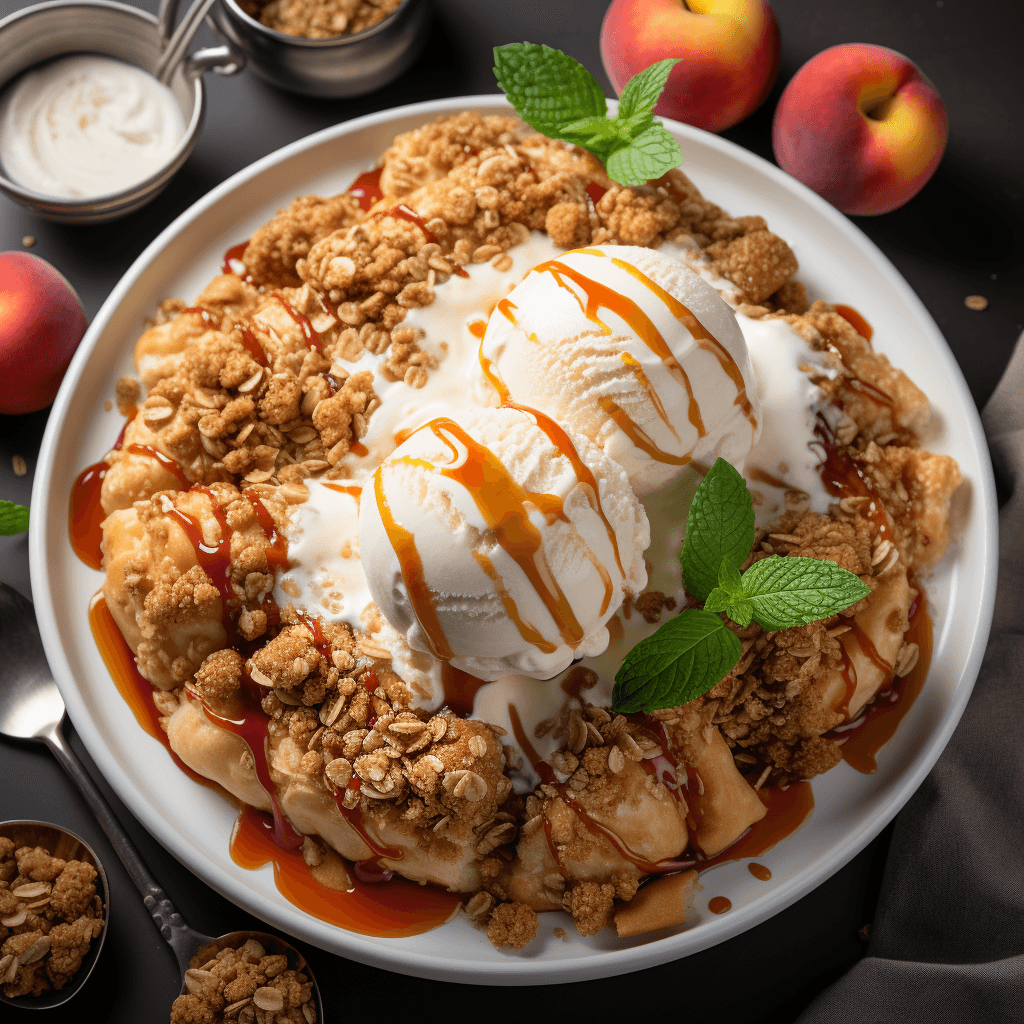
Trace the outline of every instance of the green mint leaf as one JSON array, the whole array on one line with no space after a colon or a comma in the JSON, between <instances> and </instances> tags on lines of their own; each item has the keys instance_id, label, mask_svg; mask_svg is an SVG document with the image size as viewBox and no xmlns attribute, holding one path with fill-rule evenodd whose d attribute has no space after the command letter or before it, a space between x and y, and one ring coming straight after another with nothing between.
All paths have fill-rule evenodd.
<instances>
[{"instance_id":1,"label":"green mint leaf","mask_svg":"<svg viewBox=\"0 0 1024 1024\"><path fill-rule=\"evenodd\" d=\"M632 186L645 184L649 180L662 176L682 161L680 145L660 123L654 123L639 135L629 144L612 152L605 162L607 173L614 180L623 185Z\"/></svg>"},{"instance_id":2,"label":"green mint leaf","mask_svg":"<svg viewBox=\"0 0 1024 1024\"><path fill-rule=\"evenodd\" d=\"M579 62L558 50L543 45L525 42L494 47L494 74L499 84L523 121L535 130L552 138L561 138L560 129L563 125L585 118L604 117L607 111L607 103L601 86Z\"/></svg>"},{"instance_id":3,"label":"green mint leaf","mask_svg":"<svg viewBox=\"0 0 1024 1024\"><path fill-rule=\"evenodd\" d=\"M666 58L651 65L628 81L619 99L618 119L625 120L640 112L649 113L658 101L671 71L681 60L674 58Z\"/></svg>"},{"instance_id":4,"label":"green mint leaf","mask_svg":"<svg viewBox=\"0 0 1024 1024\"><path fill-rule=\"evenodd\" d=\"M579 119L561 126L558 130L558 137L583 148L602 159L617 145L621 144L620 135L615 121L603 116L598 116Z\"/></svg>"},{"instance_id":5,"label":"green mint leaf","mask_svg":"<svg viewBox=\"0 0 1024 1024\"><path fill-rule=\"evenodd\" d=\"M4 500L0 500L0 535L10 536L26 532L29 527L29 508Z\"/></svg>"},{"instance_id":6,"label":"green mint leaf","mask_svg":"<svg viewBox=\"0 0 1024 1024\"><path fill-rule=\"evenodd\" d=\"M688 513L684 546L680 557L686 589L700 600L706 600L719 583L723 562L737 569L748 557L755 536L753 502L742 476L726 461L718 458L698 488Z\"/></svg>"},{"instance_id":7,"label":"green mint leaf","mask_svg":"<svg viewBox=\"0 0 1024 1024\"><path fill-rule=\"evenodd\" d=\"M710 594L704 604L704 610L715 613L725 612L736 624L744 627L748 626L753 616L753 604L746 595L739 569L726 558L722 563L719 573L719 584Z\"/></svg>"},{"instance_id":8,"label":"green mint leaf","mask_svg":"<svg viewBox=\"0 0 1024 1024\"><path fill-rule=\"evenodd\" d=\"M612 698L613 710L623 713L654 710L680 705L696 698L714 687L741 658L742 644L717 615L697 609L688 609L663 624L653 635L642 641L629 652L616 674Z\"/></svg>"},{"instance_id":9,"label":"green mint leaf","mask_svg":"<svg viewBox=\"0 0 1024 1024\"><path fill-rule=\"evenodd\" d=\"M870 588L854 574L829 561L809 558L773 555L754 563L742 574L744 596L753 604L753 619L765 629L774 631L802 625L823 619L844 610L870 593Z\"/></svg>"},{"instance_id":10,"label":"green mint leaf","mask_svg":"<svg viewBox=\"0 0 1024 1024\"><path fill-rule=\"evenodd\" d=\"M733 598L724 610L731 620L739 626L744 627L749 626L754 614L754 607L753 603L750 599L744 598L737 599Z\"/></svg>"},{"instance_id":11,"label":"green mint leaf","mask_svg":"<svg viewBox=\"0 0 1024 1024\"><path fill-rule=\"evenodd\" d=\"M719 570L719 586L731 595L737 597L742 596L744 592L742 578L738 565L727 557L724 557Z\"/></svg>"}]
</instances>

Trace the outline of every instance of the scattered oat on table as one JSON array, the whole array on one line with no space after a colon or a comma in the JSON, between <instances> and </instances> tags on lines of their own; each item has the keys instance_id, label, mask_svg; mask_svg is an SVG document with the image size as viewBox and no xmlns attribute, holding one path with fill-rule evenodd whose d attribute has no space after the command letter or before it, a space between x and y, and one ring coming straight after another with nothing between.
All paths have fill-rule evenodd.
<instances>
[{"instance_id":1,"label":"scattered oat on table","mask_svg":"<svg viewBox=\"0 0 1024 1024\"><path fill-rule=\"evenodd\" d=\"M27 248L34 246L36 242L35 236L31 235L27 235L22 237L22 245Z\"/></svg>"},{"instance_id":2,"label":"scattered oat on table","mask_svg":"<svg viewBox=\"0 0 1024 1024\"><path fill-rule=\"evenodd\" d=\"M964 303L967 308L976 311L981 311L986 309L989 304L986 297L979 295L970 295L965 298Z\"/></svg>"},{"instance_id":3,"label":"scattered oat on table","mask_svg":"<svg viewBox=\"0 0 1024 1024\"><path fill-rule=\"evenodd\" d=\"M19 455L14 455L12 458L12 462L13 470L16 476L21 477L25 476L27 473L27 465L23 457Z\"/></svg>"}]
</instances>

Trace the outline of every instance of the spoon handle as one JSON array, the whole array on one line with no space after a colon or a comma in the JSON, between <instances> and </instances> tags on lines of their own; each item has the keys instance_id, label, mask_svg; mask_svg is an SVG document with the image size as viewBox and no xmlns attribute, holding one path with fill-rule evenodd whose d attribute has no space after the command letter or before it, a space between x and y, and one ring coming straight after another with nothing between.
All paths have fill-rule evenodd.
<instances>
[{"instance_id":1,"label":"spoon handle","mask_svg":"<svg viewBox=\"0 0 1024 1024\"><path fill-rule=\"evenodd\" d=\"M179 6L179 0L161 0L158 12L158 18L160 29L161 48L163 48L172 36Z\"/></svg>"},{"instance_id":2,"label":"spoon handle","mask_svg":"<svg viewBox=\"0 0 1024 1024\"><path fill-rule=\"evenodd\" d=\"M115 851L143 898L143 902L164 938L172 948L182 971L187 969L190 956L200 944L210 938L196 932L187 925L151 874L108 803L67 741L62 730L63 719L49 730L39 736L49 747L71 779L76 783L99 822Z\"/></svg>"},{"instance_id":3,"label":"spoon handle","mask_svg":"<svg viewBox=\"0 0 1024 1024\"><path fill-rule=\"evenodd\" d=\"M154 70L154 78L166 85L172 76L193 36L198 29L215 0L195 0L167 42Z\"/></svg>"}]
</instances>

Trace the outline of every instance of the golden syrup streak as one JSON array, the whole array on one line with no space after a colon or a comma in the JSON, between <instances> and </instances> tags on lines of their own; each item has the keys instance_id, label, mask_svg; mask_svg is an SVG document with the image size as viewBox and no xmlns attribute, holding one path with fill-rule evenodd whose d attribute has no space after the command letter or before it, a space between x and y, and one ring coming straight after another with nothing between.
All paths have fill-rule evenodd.
<instances>
[{"instance_id":1,"label":"golden syrup streak","mask_svg":"<svg viewBox=\"0 0 1024 1024\"><path fill-rule=\"evenodd\" d=\"M599 486L593 473L580 457L569 435L556 421L536 409L513 402L506 386L489 359L485 356L481 345L478 356L483 374L497 392L504 407L527 413L533 417L537 426L544 431L563 456L568 459L593 511L598 515L604 526L611 545L618 570L624 580L625 576L615 532L605 514L601 503Z\"/></svg>"},{"instance_id":2,"label":"golden syrup streak","mask_svg":"<svg viewBox=\"0 0 1024 1024\"><path fill-rule=\"evenodd\" d=\"M453 464L434 467L435 471L465 487L499 544L521 568L553 619L564 642L575 651L586 634L551 571L544 556L541 532L528 516L527 504L533 505L546 518L557 518L569 523L561 499L555 495L528 492L517 483L500 460L486 448L476 442L452 419L439 418L426 425L452 452ZM455 442L466 450L464 457Z\"/></svg>"},{"instance_id":3,"label":"golden syrup streak","mask_svg":"<svg viewBox=\"0 0 1024 1024\"><path fill-rule=\"evenodd\" d=\"M603 395L599 400L598 404L613 420L634 445L655 461L667 464L680 466L690 464L693 455L673 456L661 450L645 431L631 419L627 413L609 397Z\"/></svg>"},{"instance_id":4,"label":"golden syrup streak","mask_svg":"<svg viewBox=\"0 0 1024 1024\"><path fill-rule=\"evenodd\" d=\"M557 646L546 639L536 627L521 618L517 605L506 587L504 581L494 565L486 556L478 552L473 552L473 556L481 568L492 582L505 610L523 638L545 654L555 653Z\"/></svg>"},{"instance_id":5,"label":"golden syrup streak","mask_svg":"<svg viewBox=\"0 0 1024 1024\"><path fill-rule=\"evenodd\" d=\"M639 362L629 352L622 352L621 357L623 364L629 368L636 380L644 390L659 417L670 431L677 441L682 441L671 422L661 400Z\"/></svg>"},{"instance_id":6,"label":"golden syrup streak","mask_svg":"<svg viewBox=\"0 0 1024 1024\"><path fill-rule=\"evenodd\" d=\"M648 288L668 307L672 314L691 334L700 348L715 355L723 369L737 389L737 396L733 403L739 406L752 428L756 430L757 423L741 372L732 356L720 341L707 331L690 309L680 302L636 268L613 256L612 262L638 280Z\"/></svg>"},{"instance_id":7,"label":"golden syrup streak","mask_svg":"<svg viewBox=\"0 0 1024 1024\"><path fill-rule=\"evenodd\" d=\"M374 474L374 488L379 513L393 549L398 559L406 589L413 607L414 613L425 631L433 653L439 660L447 661L454 655L438 617L434 596L425 579L422 562L415 541L415 535L396 521L392 514L383 489L380 466Z\"/></svg>"},{"instance_id":8,"label":"golden syrup streak","mask_svg":"<svg viewBox=\"0 0 1024 1024\"><path fill-rule=\"evenodd\" d=\"M688 396L688 416L700 439L707 434L690 380L658 329L643 310L630 298L557 260L551 260L535 268L534 272L549 272L558 285L573 295L587 319L601 327L606 335L611 333L611 328L598 315L602 309L609 311L627 323L630 329L662 362L668 371L682 383ZM567 284L567 279L581 288L586 298L585 304L574 289ZM613 263L630 269L628 265L614 258ZM635 272L645 283L649 279Z\"/></svg>"}]
</instances>

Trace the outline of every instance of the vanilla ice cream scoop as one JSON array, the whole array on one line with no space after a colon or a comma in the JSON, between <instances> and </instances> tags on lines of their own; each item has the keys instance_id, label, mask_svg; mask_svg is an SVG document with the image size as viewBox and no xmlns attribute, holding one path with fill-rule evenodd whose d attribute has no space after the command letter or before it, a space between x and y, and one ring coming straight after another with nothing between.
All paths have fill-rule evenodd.
<instances>
[{"instance_id":1,"label":"vanilla ice cream scoop","mask_svg":"<svg viewBox=\"0 0 1024 1024\"><path fill-rule=\"evenodd\" d=\"M758 436L760 416L754 378L744 340L732 310L713 288L680 261L658 251L637 247L609 245L571 251L537 265L494 309L480 348L481 371L503 400L541 410L592 441L625 468L635 492L641 496L668 482L693 460L708 465L720 456L736 465L744 459Z\"/></svg>"},{"instance_id":2,"label":"vanilla ice cream scoop","mask_svg":"<svg viewBox=\"0 0 1024 1024\"><path fill-rule=\"evenodd\" d=\"M359 523L362 562L371 595L384 616L411 646L487 681L515 672L548 679L567 667L575 657L600 653L608 644L606 623L628 594L637 595L647 583L643 553L650 540L648 520L622 469L582 436L567 433L545 415L512 409L474 408L435 418L410 436L380 466L363 491Z\"/></svg>"}]
</instances>

